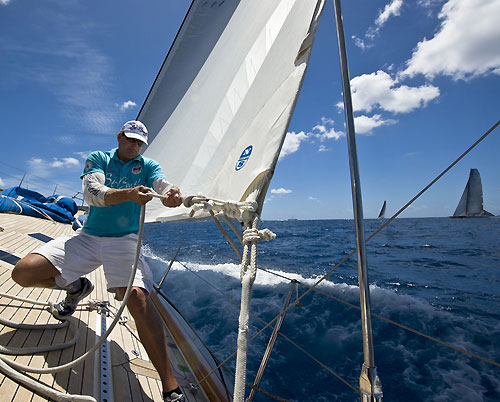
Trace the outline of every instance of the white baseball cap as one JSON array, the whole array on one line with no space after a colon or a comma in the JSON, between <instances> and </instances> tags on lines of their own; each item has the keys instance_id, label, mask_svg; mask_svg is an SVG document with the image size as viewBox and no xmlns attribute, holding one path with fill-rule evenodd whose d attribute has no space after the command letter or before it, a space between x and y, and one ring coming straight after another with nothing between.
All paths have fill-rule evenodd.
<instances>
[{"instance_id":1,"label":"white baseball cap","mask_svg":"<svg viewBox=\"0 0 500 402\"><path fill-rule=\"evenodd\" d=\"M142 122L138 121L127 121L122 127L120 131L128 138L132 138L137 139L143 142L147 145L148 143L148 132L146 126Z\"/></svg>"}]
</instances>

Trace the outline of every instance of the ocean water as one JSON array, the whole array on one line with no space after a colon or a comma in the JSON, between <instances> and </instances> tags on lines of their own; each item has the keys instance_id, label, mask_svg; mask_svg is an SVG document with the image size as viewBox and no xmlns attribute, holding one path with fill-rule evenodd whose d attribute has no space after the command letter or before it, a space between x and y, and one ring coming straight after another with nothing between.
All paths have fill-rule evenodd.
<instances>
[{"instance_id":1,"label":"ocean water","mask_svg":"<svg viewBox=\"0 0 500 402\"><path fill-rule=\"evenodd\" d=\"M432 218L416 219L397 219L366 244L372 307L372 312L496 362L500 364L500 217L469 219ZM144 250L157 279L161 277L183 238L178 257L163 286L164 291L194 327L221 361L236 350L238 310L203 280L207 281L239 304L240 292L239 267L233 250L211 221L147 224L144 233ZM376 365L386 401L500 401L500 367L466 355L377 318L372 317ZM279 314L290 287L290 279L299 280L298 292L299 296L355 248L354 224L352 220L320 220L316 221L263 221L261 227L270 229L278 235L274 241L259 244L258 265L281 276L259 270L252 294L251 310L267 322ZM311 292L287 313L281 332L351 384L357 386L363 360L360 312L323 294ZM260 386L264 390L290 401L359 401L357 393L279 336ZM352 304L360 305L355 254L319 285L321 292ZM247 380L252 383L271 333L268 328L249 345ZM382 224L377 220L366 220L366 238ZM252 316L250 335L255 334L264 325ZM268 396L257 394L255 401L271 401ZM228 364L234 371L234 357Z\"/></svg>"}]
</instances>

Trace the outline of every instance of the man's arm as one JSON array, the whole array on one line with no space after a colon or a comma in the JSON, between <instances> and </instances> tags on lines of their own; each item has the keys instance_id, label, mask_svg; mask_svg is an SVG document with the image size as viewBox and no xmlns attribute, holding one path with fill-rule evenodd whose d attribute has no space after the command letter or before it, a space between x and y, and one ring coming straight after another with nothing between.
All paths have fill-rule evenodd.
<instances>
[{"instance_id":1,"label":"man's arm","mask_svg":"<svg viewBox=\"0 0 500 402\"><path fill-rule=\"evenodd\" d=\"M110 188L106 191L104 198L106 206L117 204L129 201L133 201L140 205L144 205L152 199L153 197L145 195L152 190L145 186L138 186L133 188L120 189L116 189Z\"/></svg>"},{"instance_id":2,"label":"man's arm","mask_svg":"<svg viewBox=\"0 0 500 402\"><path fill-rule=\"evenodd\" d=\"M159 194L163 195L162 202L164 206L169 207L176 207L182 204L182 196L180 191L178 187L174 186L161 176L153 182L153 189Z\"/></svg>"},{"instance_id":3,"label":"man's arm","mask_svg":"<svg viewBox=\"0 0 500 402\"><path fill-rule=\"evenodd\" d=\"M138 186L133 188L119 189L115 189L105 186L105 177L103 173L95 172L84 175L82 185L85 200L89 205L103 207L129 201L133 201L142 206L152 199L152 197L145 194L152 190L144 186Z\"/></svg>"}]
</instances>

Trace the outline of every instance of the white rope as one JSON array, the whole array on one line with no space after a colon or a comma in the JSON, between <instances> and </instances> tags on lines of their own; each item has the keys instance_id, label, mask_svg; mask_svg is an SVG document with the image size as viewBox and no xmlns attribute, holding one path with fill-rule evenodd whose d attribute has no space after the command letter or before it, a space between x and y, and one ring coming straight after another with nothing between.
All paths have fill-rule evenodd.
<instances>
[{"instance_id":1,"label":"white rope","mask_svg":"<svg viewBox=\"0 0 500 402\"><path fill-rule=\"evenodd\" d=\"M218 212L222 213L228 217L236 219L242 222L252 222L257 215L258 203L255 201L245 201L241 202L233 201L224 201L199 195L184 197L183 200L184 207L192 207L193 211L201 210Z\"/></svg>"},{"instance_id":2,"label":"white rope","mask_svg":"<svg viewBox=\"0 0 500 402\"><path fill-rule=\"evenodd\" d=\"M245 395L246 368L249 328L249 316L252 287L256 277L257 267L257 242L263 240L268 241L277 237L274 233L268 229L258 230L259 219L256 215L252 222L252 227L245 230L243 234L243 253L240 276L242 283L242 289L238 331L236 364L234 392L233 402L243 402Z\"/></svg>"},{"instance_id":3,"label":"white rope","mask_svg":"<svg viewBox=\"0 0 500 402\"><path fill-rule=\"evenodd\" d=\"M192 207L193 211L202 210L207 211L214 217L214 211L222 214L229 218L233 218L245 223L247 228L244 232L242 237L243 251L241 259L241 269L240 276L242 284L242 289L239 322L237 345L236 371L233 402L243 402L245 395L245 383L249 325L249 315L252 287L256 277L257 267L257 242L264 240L269 241L277 236L268 229L258 231L259 217L257 213L258 205L257 201L247 201L243 202L229 201L223 201L198 195L184 198L183 203L185 207ZM248 228L250 222L252 222L252 227Z\"/></svg>"},{"instance_id":4,"label":"white rope","mask_svg":"<svg viewBox=\"0 0 500 402\"><path fill-rule=\"evenodd\" d=\"M246 227L242 237L243 253L241 257L241 267L240 276L242 284L237 346L236 369L233 402L244 402L249 325L249 316L252 287L256 277L257 267L257 242L262 240L269 241L277 236L268 229L258 230L259 218L257 213L258 205L257 201L246 201L242 202L218 200L200 195L184 197L183 203L186 208L192 207L193 211L203 210L211 214L222 233L227 237L227 233L220 228L220 224L214 216L214 212L220 213L229 218L233 218L245 223ZM229 242L233 247L238 252L234 246L234 242ZM253 227L249 227L251 221Z\"/></svg>"},{"instance_id":5,"label":"white rope","mask_svg":"<svg viewBox=\"0 0 500 402\"><path fill-rule=\"evenodd\" d=\"M11 355L29 355L63 349L73 346L77 341L79 337L79 332L76 323L72 318L69 327L70 333L72 334L72 338L67 342L61 344L57 344L41 346L28 347L16 348L12 348L0 345L0 354ZM16 324L16 328L29 329L47 329L48 325L40 325Z\"/></svg>"},{"instance_id":6,"label":"white rope","mask_svg":"<svg viewBox=\"0 0 500 402\"><path fill-rule=\"evenodd\" d=\"M270 230L268 229L259 230L255 228L249 228L244 231L243 236L243 243L249 243L253 241L260 241L262 240L269 241L275 238L276 236L277 235Z\"/></svg>"},{"instance_id":7,"label":"white rope","mask_svg":"<svg viewBox=\"0 0 500 402\"><path fill-rule=\"evenodd\" d=\"M40 325L29 324L19 323L14 322L0 317L0 324L11 327L11 328L22 329L32 330L33 329L39 329ZM47 324L43 326L43 329L59 329L68 326L69 322L65 321L60 323L54 324Z\"/></svg>"},{"instance_id":8,"label":"white rope","mask_svg":"<svg viewBox=\"0 0 500 402\"><path fill-rule=\"evenodd\" d=\"M90 396L80 395L73 395L65 394L43 384L9 367L7 363L4 359L0 359L0 370L10 378L30 389L34 389L52 400L60 402L97 402L96 399Z\"/></svg>"}]
</instances>

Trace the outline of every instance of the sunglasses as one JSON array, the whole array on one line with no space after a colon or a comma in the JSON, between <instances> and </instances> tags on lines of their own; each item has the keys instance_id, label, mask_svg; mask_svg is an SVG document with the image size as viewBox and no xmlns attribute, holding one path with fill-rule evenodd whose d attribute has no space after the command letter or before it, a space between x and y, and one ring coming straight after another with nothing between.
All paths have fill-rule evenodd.
<instances>
[{"instance_id":1,"label":"sunglasses","mask_svg":"<svg viewBox=\"0 0 500 402\"><path fill-rule=\"evenodd\" d=\"M130 143L133 144L137 143L140 147L144 146L145 144L144 142L134 138L129 138L122 133L121 135Z\"/></svg>"}]
</instances>

